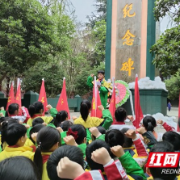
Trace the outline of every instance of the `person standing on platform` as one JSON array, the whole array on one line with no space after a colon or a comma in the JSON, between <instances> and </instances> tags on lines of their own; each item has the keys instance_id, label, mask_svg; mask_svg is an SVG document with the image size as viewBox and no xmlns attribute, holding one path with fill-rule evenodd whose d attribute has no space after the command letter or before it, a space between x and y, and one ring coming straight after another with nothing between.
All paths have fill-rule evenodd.
<instances>
[{"instance_id":1,"label":"person standing on platform","mask_svg":"<svg viewBox=\"0 0 180 180\"><path fill-rule=\"evenodd\" d=\"M111 83L106 81L105 78L105 72L103 70L99 70L101 71L98 71L98 76L97 85L99 89L100 96L101 102L103 106L106 110L107 106L107 104L108 96L110 95L110 91L112 91L112 87ZM90 88L94 88L93 87L94 81L93 83L94 77L93 79L94 75L95 74L91 74L88 78L87 80L87 84Z\"/></svg>"}]
</instances>

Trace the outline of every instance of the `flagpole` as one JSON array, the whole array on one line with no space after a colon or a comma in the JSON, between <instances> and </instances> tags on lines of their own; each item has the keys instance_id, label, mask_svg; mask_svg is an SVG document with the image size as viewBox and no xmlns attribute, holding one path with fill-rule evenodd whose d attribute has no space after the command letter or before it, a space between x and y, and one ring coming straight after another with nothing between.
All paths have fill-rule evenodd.
<instances>
[{"instance_id":1,"label":"flagpole","mask_svg":"<svg viewBox=\"0 0 180 180\"><path fill-rule=\"evenodd\" d=\"M135 119L135 115L133 103L132 97L132 93L129 89L130 95L130 97L131 109L133 117L134 121ZM138 78L138 74L136 74L135 79Z\"/></svg>"},{"instance_id":2,"label":"flagpole","mask_svg":"<svg viewBox=\"0 0 180 180\"><path fill-rule=\"evenodd\" d=\"M129 91L130 95L130 101L131 109L133 117L134 121L135 119L134 107L133 104L132 93L128 88L127 90Z\"/></svg>"},{"instance_id":3,"label":"flagpole","mask_svg":"<svg viewBox=\"0 0 180 180\"><path fill-rule=\"evenodd\" d=\"M113 85L113 89L112 90L114 90L115 86L115 77L112 78ZM115 103L115 109L116 107L116 101ZM114 91L112 91L112 92L113 92Z\"/></svg>"},{"instance_id":4,"label":"flagpole","mask_svg":"<svg viewBox=\"0 0 180 180\"><path fill-rule=\"evenodd\" d=\"M178 111L178 115L177 128L177 132L180 132L179 122L180 120L180 91L179 93L179 104Z\"/></svg>"},{"instance_id":5,"label":"flagpole","mask_svg":"<svg viewBox=\"0 0 180 180\"><path fill-rule=\"evenodd\" d=\"M135 115L133 103L132 97L132 93L129 89L130 93L130 98L131 108L134 121L136 117ZM135 77L135 82L137 77L138 79L138 74L136 74ZM134 86L134 90L135 92L135 88ZM134 103L135 103L135 102L134 101Z\"/></svg>"},{"instance_id":6,"label":"flagpole","mask_svg":"<svg viewBox=\"0 0 180 180\"><path fill-rule=\"evenodd\" d=\"M113 88L114 88L115 80L114 76L112 79L113 84Z\"/></svg>"},{"instance_id":7,"label":"flagpole","mask_svg":"<svg viewBox=\"0 0 180 180\"><path fill-rule=\"evenodd\" d=\"M17 88L18 90L19 82L19 78L17 78Z\"/></svg>"},{"instance_id":8,"label":"flagpole","mask_svg":"<svg viewBox=\"0 0 180 180\"><path fill-rule=\"evenodd\" d=\"M96 76L94 76L94 80L95 92L95 109L97 109L97 87ZM96 115L95 114L95 116L96 116Z\"/></svg>"}]
</instances>

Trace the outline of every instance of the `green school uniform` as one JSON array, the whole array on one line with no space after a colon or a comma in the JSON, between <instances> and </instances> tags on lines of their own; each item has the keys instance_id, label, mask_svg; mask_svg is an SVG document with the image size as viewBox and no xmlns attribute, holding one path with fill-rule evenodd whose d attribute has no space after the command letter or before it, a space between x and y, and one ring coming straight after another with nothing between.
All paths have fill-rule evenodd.
<instances>
[{"instance_id":1,"label":"green school uniform","mask_svg":"<svg viewBox=\"0 0 180 180\"><path fill-rule=\"evenodd\" d=\"M1 112L5 118L6 112L5 110L0 110L0 114Z\"/></svg>"},{"instance_id":2,"label":"green school uniform","mask_svg":"<svg viewBox=\"0 0 180 180\"><path fill-rule=\"evenodd\" d=\"M144 179L142 180L146 180L146 177L145 177L143 169L139 166L137 162L134 160L129 152L126 152L124 155L119 158L120 161L122 165L126 171L127 174L131 176L131 175L135 175L140 176Z\"/></svg>"},{"instance_id":3,"label":"green school uniform","mask_svg":"<svg viewBox=\"0 0 180 180\"><path fill-rule=\"evenodd\" d=\"M56 126L52 123L47 124L48 127L56 128Z\"/></svg>"},{"instance_id":4,"label":"green school uniform","mask_svg":"<svg viewBox=\"0 0 180 180\"><path fill-rule=\"evenodd\" d=\"M88 143L90 143L92 140L91 134L89 130L90 129L86 129L86 134L87 132L86 138Z\"/></svg>"},{"instance_id":5,"label":"green school uniform","mask_svg":"<svg viewBox=\"0 0 180 180\"><path fill-rule=\"evenodd\" d=\"M64 138L67 136L67 131L63 131L61 134L61 145L65 145L65 143L63 139ZM87 128L86 130L87 134L86 139L87 137L87 142L91 142L92 140L91 134L89 130Z\"/></svg>"},{"instance_id":6,"label":"green school uniform","mask_svg":"<svg viewBox=\"0 0 180 180\"><path fill-rule=\"evenodd\" d=\"M51 116L54 117L55 117L58 112L56 108L51 108L50 111L49 111Z\"/></svg>"},{"instance_id":7,"label":"green school uniform","mask_svg":"<svg viewBox=\"0 0 180 180\"><path fill-rule=\"evenodd\" d=\"M107 131L111 125L113 121L112 115L111 114L109 110L105 109L104 109L102 114L103 114L104 123L103 123L102 127L104 127Z\"/></svg>"},{"instance_id":8,"label":"green school uniform","mask_svg":"<svg viewBox=\"0 0 180 180\"><path fill-rule=\"evenodd\" d=\"M67 131L64 131L60 133L61 135L61 145L65 145L66 143L65 144L64 139L67 135Z\"/></svg>"},{"instance_id":9,"label":"green school uniform","mask_svg":"<svg viewBox=\"0 0 180 180\"><path fill-rule=\"evenodd\" d=\"M102 135L95 139L100 140L106 141L105 140L105 134L102 134Z\"/></svg>"},{"instance_id":10,"label":"green school uniform","mask_svg":"<svg viewBox=\"0 0 180 180\"><path fill-rule=\"evenodd\" d=\"M81 144L77 146L81 149L81 150L83 154L83 158L85 159L86 155L86 151L87 145L84 143Z\"/></svg>"}]
</instances>

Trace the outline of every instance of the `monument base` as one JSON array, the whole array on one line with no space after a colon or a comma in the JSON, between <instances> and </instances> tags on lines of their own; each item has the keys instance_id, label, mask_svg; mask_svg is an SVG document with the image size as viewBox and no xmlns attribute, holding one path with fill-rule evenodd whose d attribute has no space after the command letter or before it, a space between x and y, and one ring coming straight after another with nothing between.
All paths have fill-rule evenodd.
<instances>
[{"instance_id":1,"label":"monument base","mask_svg":"<svg viewBox=\"0 0 180 180\"><path fill-rule=\"evenodd\" d=\"M160 89L145 89L141 90L141 89L139 90L140 96L140 101L142 110L144 115L147 114L151 114L162 113L165 117L167 114L167 98L168 92L164 90ZM132 115L132 113L130 103L130 99L128 99L128 101L121 107L124 107L126 110L128 115ZM133 104L134 102L134 89L130 89L132 93L133 99Z\"/></svg>"}]
</instances>

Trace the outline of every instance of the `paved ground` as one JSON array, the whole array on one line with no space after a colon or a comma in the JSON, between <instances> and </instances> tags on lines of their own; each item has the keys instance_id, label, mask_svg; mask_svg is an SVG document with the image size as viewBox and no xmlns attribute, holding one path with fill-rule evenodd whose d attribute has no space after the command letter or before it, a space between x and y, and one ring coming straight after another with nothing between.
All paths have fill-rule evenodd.
<instances>
[{"instance_id":1,"label":"paved ground","mask_svg":"<svg viewBox=\"0 0 180 180\"><path fill-rule=\"evenodd\" d=\"M73 116L79 117L80 115L80 113L78 112L70 111L71 120Z\"/></svg>"},{"instance_id":2,"label":"paved ground","mask_svg":"<svg viewBox=\"0 0 180 180\"><path fill-rule=\"evenodd\" d=\"M178 117L178 107L172 107L171 111L167 111L167 115L169 116L173 116Z\"/></svg>"}]
</instances>

